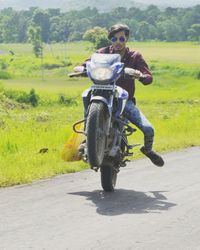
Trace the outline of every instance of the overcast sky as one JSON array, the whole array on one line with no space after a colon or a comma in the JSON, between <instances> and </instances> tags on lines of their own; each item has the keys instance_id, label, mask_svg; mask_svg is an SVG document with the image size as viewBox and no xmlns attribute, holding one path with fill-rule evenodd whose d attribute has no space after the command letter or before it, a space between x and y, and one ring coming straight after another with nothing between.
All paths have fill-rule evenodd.
<instances>
[{"instance_id":1,"label":"overcast sky","mask_svg":"<svg viewBox=\"0 0 200 250\"><path fill-rule=\"evenodd\" d=\"M69 7L71 1L71 4L75 7L79 5L78 3L80 2L80 6L86 6L83 4L88 4L86 7L88 6L90 1L88 0L82 1L84 0L73 0L75 1L69 0L18 0L0 0L0 9L7 7L12 7L18 9L24 8L28 8L32 6L37 6L46 8L50 7L51 8L56 8ZM169 6L174 7L186 7L193 6L199 4L200 4L200 0L129 0L128 2L127 0L127 5L129 6L131 1L148 5L152 4L163 7ZM95 7L95 1L98 7L102 1L103 6L105 4L105 0L99 0L93 1L91 0L92 4L93 2L92 7ZM125 0L116 0L117 6L121 6L126 7L126 2ZM107 4L109 4L109 0L107 0ZM114 1L112 0L112 5L114 5L113 3Z\"/></svg>"}]
</instances>

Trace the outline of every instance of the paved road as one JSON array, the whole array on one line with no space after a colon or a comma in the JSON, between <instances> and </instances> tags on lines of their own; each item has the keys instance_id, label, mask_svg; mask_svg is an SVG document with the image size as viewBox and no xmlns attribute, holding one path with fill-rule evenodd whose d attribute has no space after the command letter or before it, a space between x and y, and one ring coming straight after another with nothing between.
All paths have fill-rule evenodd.
<instances>
[{"instance_id":1,"label":"paved road","mask_svg":"<svg viewBox=\"0 0 200 250\"><path fill-rule=\"evenodd\" d=\"M166 164L164 168L158 168L152 165L148 159L138 160L130 163L126 168L122 169L118 177L117 188L114 193L105 193L101 190L99 174L89 170L74 174L65 175L28 185L14 187L0 190L0 250L24 250L31 249L38 250L46 249L54 250L75 249L88 250L92 249L119 250L133 249L150 250L200 250L200 147L194 147L189 149L171 153L163 154Z\"/></svg>"}]
</instances>

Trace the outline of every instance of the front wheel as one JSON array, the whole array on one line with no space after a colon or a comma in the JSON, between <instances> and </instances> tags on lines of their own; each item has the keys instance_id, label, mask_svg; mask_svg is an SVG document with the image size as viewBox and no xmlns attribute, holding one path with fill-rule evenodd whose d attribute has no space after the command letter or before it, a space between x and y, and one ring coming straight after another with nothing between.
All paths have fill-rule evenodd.
<instances>
[{"instance_id":1,"label":"front wheel","mask_svg":"<svg viewBox=\"0 0 200 250\"><path fill-rule=\"evenodd\" d=\"M105 104L101 102L93 102L90 107L89 113L88 115L86 128L87 134L87 151L89 163L91 167L100 167L103 161L106 143L106 134L108 118L107 110Z\"/></svg>"}]
</instances>

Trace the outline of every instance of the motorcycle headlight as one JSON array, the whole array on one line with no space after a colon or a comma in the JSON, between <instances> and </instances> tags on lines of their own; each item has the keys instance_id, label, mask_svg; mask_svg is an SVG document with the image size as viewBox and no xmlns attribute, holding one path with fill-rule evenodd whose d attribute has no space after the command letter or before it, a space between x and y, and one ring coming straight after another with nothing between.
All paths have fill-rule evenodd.
<instances>
[{"instance_id":1,"label":"motorcycle headlight","mask_svg":"<svg viewBox=\"0 0 200 250\"><path fill-rule=\"evenodd\" d=\"M95 80L100 81L104 81L108 80L112 78L113 72L111 69L107 68L96 68L92 70L91 73L91 77Z\"/></svg>"}]
</instances>

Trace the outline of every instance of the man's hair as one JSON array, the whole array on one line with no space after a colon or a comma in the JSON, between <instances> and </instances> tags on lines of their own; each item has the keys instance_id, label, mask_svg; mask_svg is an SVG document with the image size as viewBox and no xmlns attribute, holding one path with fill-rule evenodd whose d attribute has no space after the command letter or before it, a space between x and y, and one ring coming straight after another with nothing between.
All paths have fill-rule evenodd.
<instances>
[{"instance_id":1,"label":"man's hair","mask_svg":"<svg viewBox=\"0 0 200 250\"><path fill-rule=\"evenodd\" d=\"M110 28L108 32L108 38L110 39L117 33L121 31L124 31L125 35L128 39L129 35L129 33L130 31L128 26L124 24L116 24L111 27Z\"/></svg>"}]
</instances>

